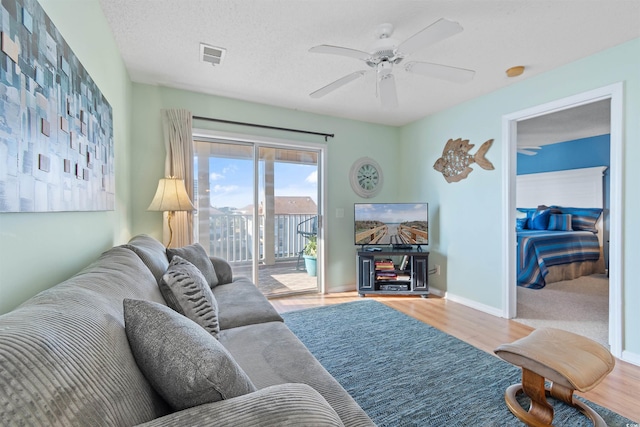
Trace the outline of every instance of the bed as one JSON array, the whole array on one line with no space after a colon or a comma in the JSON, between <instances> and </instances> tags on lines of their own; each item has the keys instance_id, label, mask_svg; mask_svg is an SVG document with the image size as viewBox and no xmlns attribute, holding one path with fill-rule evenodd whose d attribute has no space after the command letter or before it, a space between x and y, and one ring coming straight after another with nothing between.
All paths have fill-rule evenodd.
<instances>
[{"instance_id":1,"label":"bed","mask_svg":"<svg viewBox=\"0 0 640 427\"><path fill-rule=\"evenodd\" d=\"M572 279L579 276L593 274L599 271L599 261L601 257L600 245L597 237L593 232L587 231L525 230L517 231L518 243L518 256L517 281L519 286L536 289L540 289L546 285L551 266L572 266L566 271L560 273L560 280ZM549 282L558 281L558 276L559 269L554 269L556 275L549 278Z\"/></svg>"},{"instance_id":2,"label":"bed","mask_svg":"<svg viewBox=\"0 0 640 427\"><path fill-rule=\"evenodd\" d=\"M582 276L605 272L605 265L603 253L604 232L603 227L603 174L607 167L595 167L564 171L522 175L517 177L517 195L516 202L518 207L517 222L517 284L526 288L540 289L551 283L564 280L571 280Z\"/></svg>"}]
</instances>

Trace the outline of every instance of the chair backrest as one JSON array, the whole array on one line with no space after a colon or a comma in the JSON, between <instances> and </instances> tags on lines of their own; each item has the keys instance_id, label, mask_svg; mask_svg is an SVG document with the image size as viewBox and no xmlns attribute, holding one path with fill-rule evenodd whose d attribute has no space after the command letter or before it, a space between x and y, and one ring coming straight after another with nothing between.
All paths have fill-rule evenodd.
<instances>
[{"instance_id":1,"label":"chair backrest","mask_svg":"<svg viewBox=\"0 0 640 427\"><path fill-rule=\"evenodd\" d=\"M316 236L317 234L317 223L318 217L314 216L301 222L297 226L297 233L305 237ZM306 225L310 222L310 226Z\"/></svg>"}]
</instances>

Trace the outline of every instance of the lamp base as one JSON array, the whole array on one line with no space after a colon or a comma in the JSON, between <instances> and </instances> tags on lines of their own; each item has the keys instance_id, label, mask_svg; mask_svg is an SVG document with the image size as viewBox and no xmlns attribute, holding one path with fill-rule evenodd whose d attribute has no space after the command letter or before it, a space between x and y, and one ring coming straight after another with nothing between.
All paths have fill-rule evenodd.
<instances>
[{"instance_id":1,"label":"lamp base","mask_svg":"<svg viewBox=\"0 0 640 427\"><path fill-rule=\"evenodd\" d=\"M168 220L169 236L169 240L166 246L166 248L169 248L171 244L172 240L173 231L172 230L171 222L173 215L173 211L168 211L167 216Z\"/></svg>"}]
</instances>

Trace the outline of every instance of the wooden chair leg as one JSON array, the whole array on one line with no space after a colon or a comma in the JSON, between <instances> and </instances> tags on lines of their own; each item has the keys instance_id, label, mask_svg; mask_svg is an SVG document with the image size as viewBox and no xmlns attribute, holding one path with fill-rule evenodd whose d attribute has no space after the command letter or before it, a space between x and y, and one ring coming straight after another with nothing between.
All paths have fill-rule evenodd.
<instances>
[{"instance_id":1,"label":"wooden chair leg","mask_svg":"<svg viewBox=\"0 0 640 427\"><path fill-rule=\"evenodd\" d=\"M525 368L522 368L522 384L516 384L509 387L505 393L505 401L510 411L519 419L529 426L534 427L550 427L553 419L553 407L546 401L545 378ZM517 400L517 396L520 392L524 392L531 400L530 408L527 412L522 408Z\"/></svg>"},{"instance_id":2,"label":"wooden chair leg","mask_svg":"<svg viewBox=\"0 0 640 427\"><path fill-rule=\"evenodd\" d=\"M565 387L557 384L552 384L550 388L545 388L545 379L539 375L524 368L522 377L523 383L510 386L505 393L505 400L509 409L514 415L528 426L533 427L551 427L554 414L553 407L547 402L546 397L550 396L571 406L579 410L590 419L594 427L607 427L607 425L600 415L583 402L574 398L574 390ZM517 400L517 395L523 391L531 400L531 404L528 412L524 410Z\"/></svg>"},{"instance_id":3,"label":"wooden chair leg","mask_svg":"<svg viewBox=\"0 0 640 427\"><path fill-rule=\"evenodd\" d=\"M592 421L594 427L606 427L607 425L600 415L583 402L574 398L574 390L568 388L557 384L553 383L548 391L550 396L555 398L579 410Z\"/></svg>"},{"instance_id":4,"label":"wooden chair leg","mask_svg":"<svg viewBox=\"0 0 640 427\"><path fill-rule=\"evenodd\" d=\"M551 425L554 414L553 407L546 401L545 378L536 373L525 368L522 368L522 386L525 393L531 400L530 408L528 412L534 417L547 425Z\"/></svg>"},{"instance_id":5,"label":"wooden chair leg","mask_svg":"<svg viewBox=\"0 0 640 427\"><path fill-rule=\"evenodd\" d=\"M578 400L574 400L573 406L579 410L592 421L594 427L607 427L607 425L603 418L594 410L583 402Z\"/></svg>"},{"instance_id":6,"label":"wooden chair leg","mask_svg":"<svg viewBox=\"0 0 640 427\"><path fill-rule=\"evenodd\" d=\"M563 402L570 405L574 405L573 394L574 394L574 390L558 384L552 382L549 392L550 396Z\"/></svg>"}]
</instances>

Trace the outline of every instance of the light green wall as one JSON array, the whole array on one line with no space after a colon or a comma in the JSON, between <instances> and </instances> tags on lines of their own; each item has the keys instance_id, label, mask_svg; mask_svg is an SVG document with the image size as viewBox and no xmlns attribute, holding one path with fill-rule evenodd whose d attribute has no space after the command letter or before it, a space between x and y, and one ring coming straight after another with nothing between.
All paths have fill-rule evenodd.
<instances>
[{"instance_id":1,"label":"light green wall","mask_svg":"<svg viewBox=\"0 0 640 427\"><path fill-rule=\"evenodd\" d=\"M355 247L353 243L353 202L365 200L355 195L350 188L348 174L351 166L355 160L363 156L373 157L384 170L384 186L382 192L373 200L396 201L401 187L398 174L399 154L399 128L336 118L186 91L139 84L134 84L133 92L132 179L135 184L132 189L133 227L134 234L145 233L160 239L162 226L162 217L160 213L146 211L159 180L164 174L164 162L165 154L160 117L160 109L181 108L191 111L192 115L330 133L334 133L336 137L328 139L327 213L326 223L327 271L327 282L331 289L341 289L355 284ZM194 120L194 127L212 129L306 142L325 143L322 137L244 127L232 126ZM344 218L336 218L336 208L344 208Z\"/></svg>"},{"instance_id":2,"label":"light green wall","mask_svg":"<svg viewBox=\"0 0 640 427\"><path fill-rule=\"evenodd\" d=\"M104 212L24 213L0 213L0 314L8 311L35 294L69 277L98 257L100 253L112 246L127 240L130 230L130 183L129 164L131 84L119 53L97 0L38 0L44 9L111 105L113 110L117 198L115 211Z\"/></svg>"},{"instance_id":3,"label":"light green wall","mask_svg":"<svg viewBox=\"0 0 640 427\"><path fill-rule=\"evenodd\" d=\"M640 312L637 308L640 292L637 279L640 275L640 251L636 242L640 232L640 224L637 220L640 198L636 183L640 181L640 171L636 164L640 155L640 38L518 83L418 121L401 129L404 168L401 181L412 183L410 197L430 201L432 214L431 235L433 262L444 266L442 276L431 276L433 286L461 297L502 310L502 280L501 238L504 227L501 221L503 159L502 119L504 115L619 82L624 82L623 260L624 329L625 335L624 350L640 355ZM477 145L471 152L475 153L480 144L490 138L496 139L487 156L497 168L493 171L484 171L475 164L469 177L461 182L449 184L432 167L447 140L460 137Z\"/></svg>"}]
</instances>

